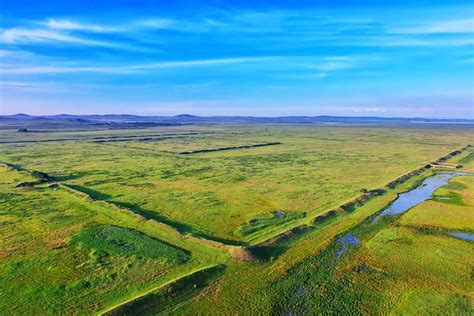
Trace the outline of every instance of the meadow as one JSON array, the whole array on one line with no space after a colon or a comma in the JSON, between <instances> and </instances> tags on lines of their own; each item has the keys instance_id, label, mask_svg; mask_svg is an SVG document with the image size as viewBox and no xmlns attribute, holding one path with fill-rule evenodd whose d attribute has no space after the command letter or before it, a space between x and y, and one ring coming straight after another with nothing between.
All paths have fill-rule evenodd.
<instances>
[{"instance_id":1,"label":"meadow","mask_svg":"<svg viewBox=\"0 0 474 316\"><path fill-rule=\"evenodd\" d=\"M38 132L24 133L6 129L0 135L0 281L0 312L7 314L80 314L103 313L115 314L231 314L344 313L367 314L445 311L467 315L471 309L472 293L473 243L449 236L450 231L474 233L473 177L459 175L434 193L433 197L401 215L387 218L370 225L373 216L394 200L399 193L409 190L437 170L425 169L393 187L387 187L388 183L473 142L474 131L470 126L366 125L344 124L197 124L140 129ZM474 150L470 147L448 162L463 165L462 172L474 172ZM347 235L356 236L358 242L345 245L346 251L341 255L341 238Z\"/></svg>"}]
</instances>

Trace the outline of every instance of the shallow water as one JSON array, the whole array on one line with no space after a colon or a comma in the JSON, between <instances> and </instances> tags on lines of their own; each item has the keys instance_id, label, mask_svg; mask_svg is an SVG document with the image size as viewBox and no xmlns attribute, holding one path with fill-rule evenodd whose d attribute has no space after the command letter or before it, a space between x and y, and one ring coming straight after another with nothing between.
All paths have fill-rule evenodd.
<instances>
[{"instance_id":1,"label":"shallow water","mask_svg":"<svg viewBox=\"0 0 474 316\"><path fill-rule=\"evenodd\" d=\"M347 248L346 245L359 245L360 243L358 239L354 236L346 234L346 235L337 239L336 242L340 244L340 248L339 249L336 253L336 260L338 260L339 259L341 255L345 254L347 252Z\"/></svg>"},{"instance_id":2,"label":"shallow water","mask_svg":"<svg viewBox=\"0 0 474 316\"><path fill-rule=\"evenodd\" d=\"M285 217L286 215L286 214L280 211L276 211L275 213L274 211L274 215L278 217Z\"/></svg>"},{"instance_id":3,"label":"shallow water","mask_svg":"<svg viewBox=\"0 0 474 316\"><path fill-rule=\"evenodd\" d=\"M346 234L346 235L337 239L337 242L341 243L352 244L359 244L359 240L354 236Z\"/></svg>"},{"instance_id":4,"label":"shallow water","mask_svg":"<svg viewBox=\"0 0 474 316\"><path fill-rule=\"evenodd\" d=\"M474 242L474 235L472 234L457 232L453 232L449 234L454 237Z\"/></svg>"},{"instance_id":5,"label":"shallow water","mask_svg":"<svg viewBox=\"0 0 474 316\"><path fill-rule=\"evenodd\" d=\"M444 173L439 173L424 180L422 184L418 187L408 192L399 195L397 199L387 208L380 213L374 220L375 223L381 216L399 214L407 211L411 208L430 198L435 190L447 184L452 177L460 175L471 175L471 174L459 172L442 172Z\"/></svg>"}]
</instances>

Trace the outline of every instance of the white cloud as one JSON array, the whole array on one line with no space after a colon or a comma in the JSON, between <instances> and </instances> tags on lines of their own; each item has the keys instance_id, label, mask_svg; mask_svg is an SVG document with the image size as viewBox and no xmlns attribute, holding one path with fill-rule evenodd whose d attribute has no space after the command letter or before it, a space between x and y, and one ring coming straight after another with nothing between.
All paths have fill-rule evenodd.
<instances>
[{"instance_id":1,"label":"white cloud","mask_svg":"<svg viewBox=\"0 0 474 316\"><path fill-rule=\"evenodd\" d=\"M474 33L474 19L463 19L443 21L427 22L422 23L418 23L414 25L406 27L401 27L392 29L391 32L401 34L432 34L455 33Z\"/></svg>"},{"instance_id":2,"label":"white cloud","mask_svg":"<svg viewBox=\"0 0 474 316\"><path fill-rule=\"evenodd\" d=\"M138 71L173 68L203 67L233 64L252 63L273 60L277 58L269 56L267 57L241 57L233 58L213 59L199 60L183 61L161 62L133 65L106 67L79 67L57 66L20 67L16 68L11 67L7 67L0 69L0 72L4 74L44 74L67 73L97 73L101 74L110 73L125 73Z\"/></svg>"},{"instance_id":3,"label":"white cloud","mask_svg":"<svg viewBox=\"0 0 474 316\"><path fill-rule=\"evenodd\" d=\"M77 44L91 46L113 47L117 46L116 44L88 39L82 38L59 32L53 30L43 29L34 29L16 28L12 28L2 32L0 35L0 42L8 44L30 44L40 42L59 42Z\"/></svg>"},{"instance_id":4,"label":"white cloud","mask_svg":"<svg viewBox=\"0 0 474 316\"><path fill-rule=\"evenodd\" d=\"M99 25L87 24L81 24L73 21L67 20L60 20L50 19L44 24L52 29L67 30L92 31L90 32L113 32L119 30L114 27L108 27Z\"/></svg>"}]
</instances>

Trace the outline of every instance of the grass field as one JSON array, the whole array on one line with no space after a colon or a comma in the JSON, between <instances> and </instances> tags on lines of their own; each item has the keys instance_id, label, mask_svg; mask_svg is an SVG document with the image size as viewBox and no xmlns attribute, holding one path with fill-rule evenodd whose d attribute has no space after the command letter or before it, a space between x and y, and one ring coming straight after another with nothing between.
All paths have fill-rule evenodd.
<instances>
[{"instance_id":1,"label":"grass field","mask_svg":"<svg viewBox=\"0 0 474 316\"><path fill-rule=\"evenodd\" d=\"M471 242L449 236L450 231L474 233L474 177L458 176L434 193L433 197L402 215L370 224L372 217L396 198L397 194L408 190L436 171L426 170L392 188L385 187L387 183L472 142L474 131L469 127L437 127L311 124L226 124L204 124L131 130L114 130L41 133L18 133L8 129L0 137L0 203L0 312L7 314L87 314L107 311L112 314L141 313L197 314L308 313L411 313L418 311L428 314L444 309L447 313L467 315L471 309L474 250ZM463 172L474 172L474 151L471 147L448 162L463 165ZM347 208L339 207L373 190L383 188L384 192ZM358 243L343 245L337 240L347 234L357 236ZM243 246L248 246L256 260L241 262ZM278 239L279 234L296 227L302 228ZM252 147L252 145L278 143L274 145ZM340 255L342 245L347 251Z\"/></svg>"}]
</instances>

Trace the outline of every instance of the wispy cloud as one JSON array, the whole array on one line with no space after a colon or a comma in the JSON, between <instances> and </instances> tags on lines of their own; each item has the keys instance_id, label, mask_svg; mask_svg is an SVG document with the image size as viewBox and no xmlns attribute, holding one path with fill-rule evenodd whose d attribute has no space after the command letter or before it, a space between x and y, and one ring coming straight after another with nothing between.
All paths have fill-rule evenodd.
<instances>
[{"instance_id":1,"label":"wispy cloud","mask_svg":"<svg viewBox=\"0 0 474 316\"><path fill-rule=\"evenodd\" d=\"M146 19L134 22L134 25L140 27L144 28L159 29L175 29L180 27L178 26L183 24L173 19L167 18L149 18L151 19Z\"/></svg>"},{"instance_id":2,"label":"wispy cloud","mask_svg":"<svg viewBox=\"0 0 474 316\"><path fill-rule=\"evenodd\" d=\"M323 58L323 62L314 66L315 69L328 72L329 71L341 70L351 68L353 68L360 59L357 59L353 57L349 56L341 56L339 57L327 57Z\"/></svg>"},{"instance_id":3,"label":"wispy cloud","mask_svg":"<svg viewBox=\"0 0 474 316\"><path fill-rule=\"evenodd\" d=\"M172 61L165 61L137 64L106 66L65 65L61 64L46 66L38 66L18 67L5 65L0 70L1 73L10 75L33 74L56 74L79 73L116 74L126 74L164 69L174 69L195 68L214 67L230 65L251 65L250 71L258 69L261 71L282 71L286 74L302 74L297 72L303 71L305 76L309 75L314 78L325 78L329 73L357 67L381 60L381 58L374 56L363 56L353 55L351 56L333 56L319 57L297 56L253 56L225 58ZM236 69L245 69L241 67Z\"/></svg>"},{"instance_id":4,"label":"wispy cloud","mask_svg":"<svg viewBox=\"0 0 474 316\"><path fill-rule=\"evenodd\" d=\"M470 34L474 33L474 19L470 18L468 19L462 19L443 21L433 21L421 22L411 25L403 27L399 27L391 29L391 32L401 34L440 34L461 33L465 33Z\"/></svg>"},{"instance_id":5,"label":"wispy cloud","mask_svg":"<svg viewBox=\"0 0 474 316\"><path fill-rule=\"evenodd\" d=\"M304 72L302 73L292 73L278 74L277 77L280 78L284 79L301 80L299 79L306 80L323 79L329 76L329 74L324 72ZM280 85L271 85L270 87L277 89L286 88L291 88L292 86L293 85L288 85L284 86Z\"/></svg>"},{"instance_id":6,"label":"wispy cloud","mask_svg":"<svg viewBox=\"0 0 474 316\"><path fill-rule=\"evenodd\" d=\"M199 60L181 61L161 62L142 64L107 67L88 67L76 66L78 67L52 66L26 67L6 67L1 69L0 72L4 74L48 74L71 73L97 73L101 74L112 73L127 73L137 71L180 68L199 67L204 67L224 65L234 64L255 63L279 59L276 57L267 56L269 57L242 57L234 58L212 59Z\"/></svg>"},{"instance_id":7,"label":"wispy cloud","mask_svg":"<svg viewBox=\"0 0 474 316\"><path fill-rule=\"evenodd\" d=\"M62 42L78 44L98 46L109 46L109 44L107 43L76 37L60 33L52 30L36 29L13 28L3 32L0 37L0 39L3 43L12 44L29 44L39 42Z\"/></svg>"},{"instance_id":8,"label":"wispy cloud","mask_svg":"<svg viewBox=\"0 0 474 316\"><path fill-rule=\"evenodd\" d=\"M116 27L105 26L93 24L82 24L74 21L68 20L63 20L51 19L43 24L52 29L65 30L76 30L80 31L101 32L105 33L108 32L115 32L120 30Z\"/></svg>"},{"instance_id":9,"label":"wispy cloud","mask_svg":"<svg viewBox=\"0 0 474 316\"><path fill-rule=\"evenodd\" d=\"M31 96L43 94L45 104L50 104L56 96L58 103L67 103L68 99L86 103L107 101L111 104L163 99L177 100L176 107L187 107L179 100L196 99L237 99L243 96L260 101L268 99L268 104L273 106L281 99L291 100L291 104L328 96L328 104L334 105L334 95L338 96L361 113L393 113L391 107L421 99L418 95L403 103L383 106L406 89L430 86L430 90L450 90L453 86L472 87L472 71L473 19L460 9L441 15L428 4L426 10L394 7L393 11L377 6L359 7L355 10L329 5L320 9L278 9L253 11L236 7L210 8L189 14L171 10L134 11L118 11L98 18L88 11L71 13L63 9L64 15L42 16L39 11L34 21L25 16L17 20L11 18L0 26L0 84L5 95L21 99L28 91L30 98L24 97L25 104L35 100ZM349 95L353 93L372 97L367 100L357 100ZM207 81L216 82L212 87L195 85ZM437 103L438 99L432 98L428 102ZM264 87L274 87L270 92ZM472 101L472 96L462 99ZM348 106L343 111L352 111Z\"/></svg>"},{"instance_id":10,"label":"wispy cloud","mask_svg":"<svg viewBox=\"0 0 474 316\"><path fill-rule=\"evenodd\" d=\"M61 85L57 83L43 82L21 81L0 81L0 91L5 92L19 92L23 93L30 92L49 92L56 93L59 91L63 91L66 86L65 83Z\"/></svg>"},{"instance_id":11,"label":"wispy cloud","mask_svg":"<svg viewBox=\"0 0 474 316\"><path fill-rule=\"evenodd\" d=\"M61 19L50 19L45 22L32 22L25 26L21 26L4 29L0 29L0 43L7 45L17 45L42 46L46 45L79 46L90 46L128 50L147 51L151 51L150 49L129 44L130 40L126 41L123 38L112 41L103 37L97 37L97 35L102 35L110 33L128 33L127 26L113 26L94 24L80 23L76 21Z\"/></svg>"},{"instance_id":12,"label":"wispy cloud","mask_svg":"<svg viewBox=\"0 0 474 316\"><path fill-rule=\"evenodd\" d=\"M430 20L415 22L409 20L400 23L396 26L372 19L333 17L321 16L314 12L276 11L260 12L224 12L218 16L199 16L187 19L172 17L150 17L137 20L131 20L127 23L105 24L80 22L68 19L51 18L43 22L34 22L32 28L21 26L3 30L0 34L0 41L6 44L15 44L56 43L130 49L131 43L143 40L146 45L163 44L163 37L155 31L165 31L179 32L181 36L199 33L207 33L217 41L243 43L259 41L261 45L278 44L297 47L303 43L311 43L323 46L437 46L459 46L472 44L474 40L472 36L474 25L474 19L456 19L445 21ZM111 42L95 37L99 34L114 33L119 36L118 42ZM429 35L440 34L452 35L452 37L438 38ZM252 38L248 37L247 33L253 33Z\"/></svg>"}]
</instances>

